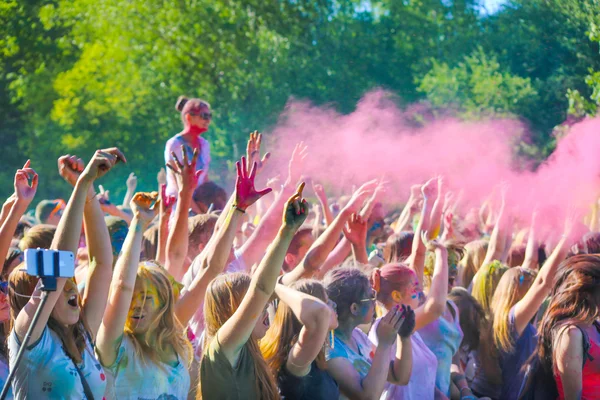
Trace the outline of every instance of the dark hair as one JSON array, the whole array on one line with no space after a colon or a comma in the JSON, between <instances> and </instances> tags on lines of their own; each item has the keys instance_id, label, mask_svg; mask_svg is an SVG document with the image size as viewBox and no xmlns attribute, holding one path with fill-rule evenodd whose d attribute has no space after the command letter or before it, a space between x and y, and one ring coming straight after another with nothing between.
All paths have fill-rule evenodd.
<instances>
[{"instance_id":1,"label":"dark hair","mask_svg":"<svg viewBox=\"0 0 600 400\"><path fill-rule=\"evenodd\" d=\"M227 192L221 187L212 181L208 181L198 186L193 195L193 199L197 204L202 212L206 212L211 203L213 205L213 210L224 210L228 200Z\"/></svg>"},{"instance_id":2,"label":"dark hair","mask_svg":"<svg viewBox=\"0 0 600 400\"><path fill-rule=\"evenodd\" d=\"M186 96L179 96L176 103L175 107L177 111L181 113L182 120L184 124L186 123L184 115L188 113L199 109L205 107L210 109L210 105L207 101L197 98L188 99Z\"/></svg>"},{"instance_id":3,"label":"dark hair","mask_svg":"<svg viewBox=\"0 0 600 400\"><path fill-rule=\"evenodd\" d=\"M600 313L599 305L600 301L599 291L600 287L600 255L584 255L573 256L563 262L559 268L550 298L550 302L540 324L536 356L539 357L540 364L545 375L552 377L554 362L553 346L560 334L569 326L579 326L592 325Z\"/></svg>"},{"instance_id":4,"label":"dark hair","mask_svg":"<svg viewBox=\"0 0 600 400\"><path fill-rule=\"evenodd\" d=\"M17 239L22 239L30 228L33 226L32 223L22 218L18 223L14 234L13 237Z\"/></svg>"},{"instance_id":5,"label":"dark hair","mask_svg":"<svg viewBox=\"0 0 600 400\"><path fill-rule=\"evenodd\" d=\"M371 289L369 279L366 274L362 272L359 268L353 267L341 267L329 271L324 278L323 283L327 291L329 298L337 304L338 320L344 320L348 318L350 314L350 308L353 303L357 303L366 296L367 291Z\"/></svg>"},{"instance_id":6,"label":"dark hair","mask_svg":"<svg viewBox=\"0 0 600 400\"><path fill-rule=\"evenodd\" d=\"M411 255L414 233L409 231L403 231L399 233L391 235L387 240L384 250L383 257L386 263L394 263L403 262Z\"/></svg>"},{"instance_id":7,"label":"dark hair","mask_svg":"<svg viewBox=\"0 0 600 400\"><path fill-rule=\"evenodd\" d=\"M159 226L157 224L150 227L144 232L142 240L142 253L141 260L154 260L157 258L158 240Z\"/></svg>"}]
</instances>

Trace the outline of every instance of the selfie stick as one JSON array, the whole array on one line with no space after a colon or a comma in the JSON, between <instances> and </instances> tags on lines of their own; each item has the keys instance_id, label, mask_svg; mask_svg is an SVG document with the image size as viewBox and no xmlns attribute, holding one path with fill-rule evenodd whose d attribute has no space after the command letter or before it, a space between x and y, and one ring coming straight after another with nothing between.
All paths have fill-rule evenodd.
<instances>
[{"instance_id":1,"label":"selfie stick","mask_svg":"<svg viewBox=\"0 0 600 400\"><path fill-rule=\"evenodd\" d=\"M14 365L10 369L10 373L7 379L0 395L0 400L4 400L6 397L11 386L12 381L19 365L25 350L26 350L33 331L34 330L39 318L48 298L48 292L56 291L57 287L57 280L56 276L43 276L40 278L41 284L39 288L42 292L41 297L41 301L36 311L21 345L16 357ZM59 270L55 267L55 274Z\"/></svg>"}]
</instances>

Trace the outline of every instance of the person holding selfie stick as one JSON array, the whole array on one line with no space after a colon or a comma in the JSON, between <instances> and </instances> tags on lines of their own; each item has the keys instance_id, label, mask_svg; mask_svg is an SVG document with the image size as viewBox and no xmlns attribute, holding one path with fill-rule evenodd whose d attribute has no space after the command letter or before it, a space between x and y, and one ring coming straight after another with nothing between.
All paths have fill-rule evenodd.
<instances>
[{"instance_id":1,"label":"person holding selfie stick","mask_svg":"<svg viewBox=\"0 0 600 400\"><path fill-rule=\"evenodd\" d=\"M202 171L198 180L197 186L202 185L206 180L211 159L209 142L201 136L204 133L208 130L212 119L209 102L196 98L189 99L184 96L180 96L177 101L176 108L180 113L184 127L183 131L169 139L166 144L164 157L166 165L172 160L174 156L181 160L184 152L187 154L188 159L192 159L194 151L198 152L196 171ZM177 196L179 190L176 178L172 170L167 168L167 195Z\"/></svg>"},{"instance_id":2,"label":"person holding selfie stick","mask_svg":"<svg viewBox=\"0 0 600 400\"><path fill-rule=\"evenodd\" d=\"M112 271L112 253L108 230L104 222L104 216L96 197L93 184L95 180L105 174L120 161L126 162L125 157L117 148L97 150L84 171L80 160L66 155L58 160L60 175L75 186L57 229L51 249L75 253L78 248L81 226L83 222L89 249L90 264L85 291L81 297L77 291L77 283L72 279L64 277L45 279L54 285L54 291L43 292L38 278L20 270L14 270L9 277L9 301L14 324L8 339L10 369L15 378L12 387L15 399L63 398L102 399L106 386L106 376L94 354L93 344L102 319L108 296ZM17 173L15 184L16 190L31 193L37 184L37 174L28 190L25 175ZM23 361L16 366L17 354L27 335L30 341L23 354ZM36 313L39 318L36 325L33 320ZM46 304L41 307L42 298Z\"/></svg>"}]
</instances>

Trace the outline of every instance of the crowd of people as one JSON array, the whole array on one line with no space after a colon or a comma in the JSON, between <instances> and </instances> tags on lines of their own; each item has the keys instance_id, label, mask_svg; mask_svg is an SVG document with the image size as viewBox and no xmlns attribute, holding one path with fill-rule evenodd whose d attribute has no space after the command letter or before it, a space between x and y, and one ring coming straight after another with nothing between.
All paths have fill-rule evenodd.
<instances>
[{"instance_id":1,"label":"crowd of people","mask_svg":"<svg viewBox=\"0 0 600 400\"><path fill-rule=\"evenodd\" d=\"M584 236L573 238L574 226L582 222L571 216L550 234L539 229L543 217L534 212L529 221L514 219L504 203L507 187L502 188L498 201L483 204L480 209L464 209L460 197L445 189L442 176L412 185L405 205L386 194L387 183L377 179L362 184L348 196L327 196L323 186L315 182L306 188L302 168L310 149L299 142L277 188L264 172L270 154L261 155L262 135L251 132L246 153L236 164L236 181L231 196L209 179L210 143L202 136L210 127L212 115L208 102L181 97L176 103L185 129L168 141L165 151L166 170L159 175L156 192L136 192L136 176L130 174L123 205L114 205L100 183L128 160L118 148L99 149L88 162L69 154L58 158L58 172L74 189L67 200L38 200L34 217L27 214L39 185L34 163L29 161L15 173L14 192L5 202L0 213L0 254L4 259L0 285L0 318L3 323L0 350L0 384L15 370L8 399L313 399L471 400L476 399L600 399L600 255L600 233L592 232L598 221L588 220L590 230ZM56 290L48 293L20 364L15 359L43 298L39 279L27 273L23 258L24 250L39 248L73 252L76 260L75 278L58 278ZM317 200L310 205L304 196Z\"/></svg>"}]
</instances>

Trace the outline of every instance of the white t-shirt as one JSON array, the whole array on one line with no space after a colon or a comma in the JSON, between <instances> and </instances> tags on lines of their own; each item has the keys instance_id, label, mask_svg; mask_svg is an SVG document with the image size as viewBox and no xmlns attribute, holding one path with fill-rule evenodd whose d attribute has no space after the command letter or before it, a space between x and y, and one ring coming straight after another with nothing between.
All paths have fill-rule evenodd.
<instances>
[{"instance_id":1,"label":"white t-shirt","mask_svg":"<svg viewBox=\"0 0 600 400\"><path fill-rule=\"evenodd\" d=\"M380 400L433 400L435 393L435 382L437 366L437 358L422 340L418 332L414 332L411 337L413 365L410 380L408 385L402 386L386 383L384 391ZM369 333L369 339L377 345L378 341L376 334L376 330L381 318L378 318L372 327ZM390 360L394 360L395 356L397 343L395 342L390 350Z\"/></svg>"},{"instance_id":2,"label":"white t-shirt","mask_svg":"<svg viewBox=\"0 0 600 400\"><path fill-rule=\"evenodd\" d=\"M15 399L86 399L81 379L73 361L67 354L57 333L46 327L37 343L31 345L25 352L17 370L12 386ZM94 354L91 344L87 341L83 355L82 362L79 367L89 386L95 399L102 399L106 390L107 380L104 371ZM20 345L14 329L9 336L8 345L10 357L10 367L13 367Z\"/></svg>"},{"instance_id":3,"label":"white t-shirt","mask_svg":"<svg viewBox=\"0 0 600 400\"><path fill-rule=\"evenodd\" d=\"M179 134L168 140L165 147L165 164L172 159L171 151L175 153L180 161L182 162L183 157L181 147L183 145L189 160L191 161L194 150ZM211 160L210 151L210 145L208 141L202 137L199 137L199 153L196 166L196 171L203 170L198 181L198 186L199 186L206 181L209 165ZM176 179L173 172L167 167L167 187L166 191L167 195L177 196L178 194Z\"/></svg>"},{"instance_id":4,"label":"white t-shirt","mask_svg":"<svg viewBox=\"0 0 600 400\"><path fill-rule=\"evenodd\" d=\"M165 364L158 365L151 361L144 362L136 353L130 338L124 336L119 349L116 361L112 366L106 368L108 378L108 385L105 399L134 400L142 399L147 400L183 400L187 399L190 386L190 375L184 360L179 360L176 366Z\"/></svg>"},{"instance_id":5,"label":"white t-shirt","mask_svg":"<svg viewBox=\"0 0 600 400\"><path fill-rule=\"evenodd\" d=\"M202 346L198 345L204 329L203 301L188 324L188 337L192 343L197 357L201 357L202 353ZM247 272L247 267L240 253L237 250L234 252L235 258L225 269L224 273ZM185 274L182 281L184 287L182 292L187 290L198 273L201 266L200 263L192 263L192 264Z\"/></svg>"}]
</instances>

